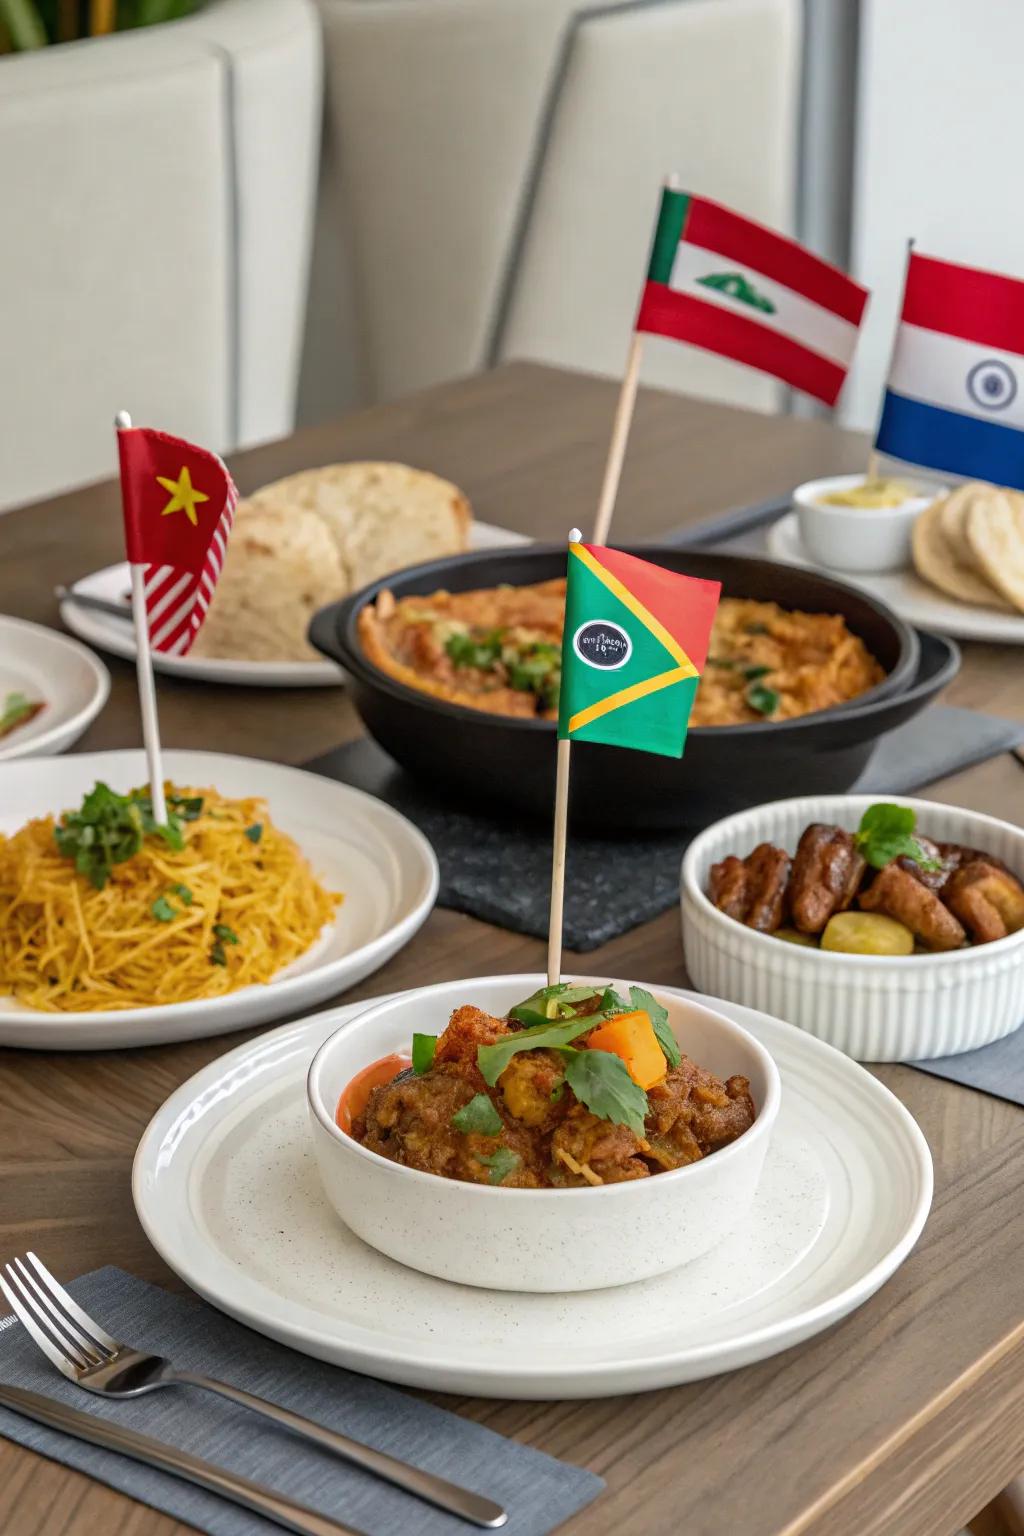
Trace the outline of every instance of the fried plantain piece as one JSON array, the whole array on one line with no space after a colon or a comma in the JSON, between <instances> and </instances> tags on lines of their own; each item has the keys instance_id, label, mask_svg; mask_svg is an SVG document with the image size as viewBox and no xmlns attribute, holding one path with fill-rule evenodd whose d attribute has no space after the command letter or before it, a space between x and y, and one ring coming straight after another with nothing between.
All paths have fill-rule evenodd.
<instances>
[{"instance_id":1,"label":"fried plantain piece","mask_svg":"<svg viewBox=\"0 0 1024 1536\"><path fill-rule=\"evenodd\" d=\"M908 927L921 944L932 951L946 951L961 948L966 939L965 930L955 915L944 906L938 895L895 862L889 864L877 874L869 887L860 894L859 903L864 910L883 913Z\"/></svg>"},{"instance_id":2,"label":"fried plantain piece","mask_svg":"<svg viewBox=\"0 0 1024 1536\"><path fill-rule=\"evenodd\" d=\"M951 911L965 927L974 943L981 944L1000 939L1024 927L1024 887L1011 873L986 857L979 857L961 865L951 876L944 892L944 899Z\"/></svg>"},{"instance_id":3,"label":"fried plantain piece","mask_svg":"<svg viewBox=\"0 0 1024 1536\"><path fill-rule=\"evenodd\" d=\"M838 826L812 823L806 828L799 841L793 867L789 898L794 924L800 932L819 935L834 914L847 910L858 891L866 868L866 862L857 847L853 836Z\"/></svg>"},{"instance_id":4,"label":"fried plantain piece","mask_svg":"<svg viewBox=\"0 0 1024 1536\"><path fill-rule=\"evenodd\" d=\"M711 868L709 880L709 894L713 904L727 915L759 932L773 933L783 921L791 863L787 852L766 842L758 845L745 860L731 855Z\"/></svg>"}]
</instances>

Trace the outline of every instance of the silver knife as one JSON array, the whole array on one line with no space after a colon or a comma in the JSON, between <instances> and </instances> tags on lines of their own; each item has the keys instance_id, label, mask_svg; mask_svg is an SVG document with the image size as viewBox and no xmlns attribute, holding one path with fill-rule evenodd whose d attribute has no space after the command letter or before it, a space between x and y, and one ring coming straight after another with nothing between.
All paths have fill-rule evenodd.
<instances>
[{"instance_id":1,"label":"silver knife","mask_svg":"<svg viewBox=\"0 0 1024 1536\"><path fill-rule=\"evenodd\" d=\"M59 602L71 602L81 607L106 614L130 622L132 617L130 602L119 602L76 591L73 587L69 588L59 584L53 591Z\"/></svg>"},{"instance_id":2,"label":"silver knife","mask_svg":"<svg viewBox=\"0 0 1024 1536\"><path fill-rule=\"evenodd\" d=\"M265 1487L198 1458L171 1445L76 1410L55 1399L20 1388L0 1384L0 1405L47 1427L175 1475L257 1513L300 1536L363 1536L355 1527L344 1526Z\"/></svg>"}]
</instances>

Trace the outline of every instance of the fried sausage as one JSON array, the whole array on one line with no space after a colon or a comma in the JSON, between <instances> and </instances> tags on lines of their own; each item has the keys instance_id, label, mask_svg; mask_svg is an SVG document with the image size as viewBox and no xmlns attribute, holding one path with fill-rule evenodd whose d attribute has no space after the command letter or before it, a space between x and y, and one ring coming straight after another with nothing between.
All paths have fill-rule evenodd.
<instances>
[{"instance_id":1,"label":"fried sausage","mask_svg":"<svg viewBox=\"0 0 1024 1536\"><path fill-rule=\"evenodd\" d=\"M801 836L793 866L789 900L794 923L799 931L810 934L821 934L831 916L848 908L858 891L866 866L852 835L837 826L811 823Z\"/></svg>"},{"instance_id":2,"label":"fried sausage","mask_svg":"<svg viewBox=\"0 0 1024 1536\"><path fill-rule=\"evenodd\" d=\"M981 944L997 940L1024 927L1024 890L1016 877L986 858L977 858L961 865L950 877L944 893L944 898L949 908L971 935L973 942Z\"/></svg>"},{"instance_id":3,"label":"fried sausage","mask_svg":"<svg viewBox=\"0 0 1024 1536\"><path fill-rule=\"evenodd\" d=\"M960 948L966 940L965 930L957 918L943 904L939 896L894 862L882 869L859 898L860 906L868 911L880 912L904 924L924 946L933 951L945 951Z\"/></svg>"},{"instance_id":4,"label":"fried sausage","mask_svg":"<svg viewBox=\"0 0 1024 1536\"><path fill-rule=\"evenodd\" d=\"M709 879L709 894L713 904L727 915L760 932L773 932L782 925L791 863L786 851L763 842L744 861L732 855L712 867Z\"/></svg>"}]
</instances>

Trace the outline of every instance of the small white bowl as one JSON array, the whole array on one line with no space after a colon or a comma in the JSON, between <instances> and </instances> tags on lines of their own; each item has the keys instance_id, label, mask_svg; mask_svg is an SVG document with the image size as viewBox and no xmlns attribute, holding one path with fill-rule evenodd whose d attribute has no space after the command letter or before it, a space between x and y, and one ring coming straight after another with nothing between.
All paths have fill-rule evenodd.
<instances>
[{"instance_id":1,"label":"small white bowl","mask_svg":"<svg viewBox=\"0 0 1024 1536\"><path fill-rule=\"evenodd\" d=\"M920 493L909 498L897 506L877 509L826 504L821 500L824 496L860 485L866 478L864 472L831 477L801 484L793 493L803 545L813 560L831 569L854 572L879 572L903 569L911 564L911 532L917 517L939 496L945 494L945 487L920 487Z\"/></svg>"},{"instance_id":2,"label":"small white bowl","mask_svg":"<svg viewBox=\"0 0 1024 1536\"><path fill-rule=\"evenodd\" d=\"M346 1225L371 1246L412 1268L455 1282L498 1290L556 1292L603 1288L640 1280L678 1267L707 1251L744 1219L755 1194L781 1099L780 1077L771 1056L751 1034L722 1015L677 996L661 997L682 1050L722 1078L738 1073L748 1077L758 1116L752 1128L725 1148L692 1165L644 1179L594 1188L553 1190L502 1189L450 1180L393 1163L358 1143L337 1126L334 1114L342 1090L360 1070L387 1053L409 1050L413 1032L441 1033L455 1007L471 1002L499 1017L546 982L544 976L529 974L460 980L403 993L372 1007L329 1037L312 1061L306 1086L319 1173L329 1200Z\"/></svg>"},{"instance_id":3,"label":"small white bowl","mask_svg":"<svg viewBox=\"0 0 1024 1536\"><path fill-rule=\"evenodd\" d=\"M698 989L781 1017L861 1061L922 1060L973 1050L1014 1031L1024 1020L1024 929L1000 941L952 952L901 957L855 956L798 946L752 930L717 910L706 895L710 867L729 854L745 856L766 840L793 853L803 829L811 822L833 823L855 831L866 808L882 799L915 809L921 834L940 841L960 842L1000 857L1019 877L1024 876L1024 831L996 818L918 799L881 795L796 797L758 807L716 822L693 841L683 858L681 886L682 926L687 969Z\"/></svg>"}]
</instances>

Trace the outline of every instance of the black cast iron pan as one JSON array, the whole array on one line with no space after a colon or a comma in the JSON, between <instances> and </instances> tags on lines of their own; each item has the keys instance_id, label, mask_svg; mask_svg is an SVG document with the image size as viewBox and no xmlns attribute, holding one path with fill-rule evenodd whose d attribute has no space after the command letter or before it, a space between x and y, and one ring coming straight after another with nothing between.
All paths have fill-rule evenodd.
<instances>
[{"instance_id":1,"label":"black cast iron pan","mask_svg":"<svg viewBox=\"0 0 1024 1536\"><path fill-rule=\"evenodd\" d=\"M777 601L782 607L842 614L886 670L885 680L853 702L795 720L690 730L682 761L586 743L572 757L571 817L575 824L612 832L694 825L757 803L798 794L844 792L865 768L878 737L919 711L958 668L958 653L936 640L928 642L923 676L919 635L882 602L862 590L811 571L756 558L649 545L627 551L671 569L723 582L723 595ZM551 815L555 735L551 722L498 717L438 700L395 681L365 659L357 635L357 614L386 586L398 597L542 581L565 573L565 546L531 546L461 555L408 568L318 612L309 627L310 642L349 672L351 697L370 734L401 765L456 800L546 819Z\"/></svg>"}]
</instances>

